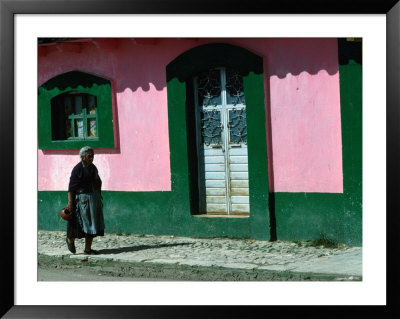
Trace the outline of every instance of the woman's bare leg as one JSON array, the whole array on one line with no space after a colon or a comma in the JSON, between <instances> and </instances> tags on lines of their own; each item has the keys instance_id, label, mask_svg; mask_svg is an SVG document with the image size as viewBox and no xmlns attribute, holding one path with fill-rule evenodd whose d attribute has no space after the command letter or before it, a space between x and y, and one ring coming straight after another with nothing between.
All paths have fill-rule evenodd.
<instances>
[{"instance_id":1,"label":"woman's bare leg","mask_svg":"<svg viewBox=\"0 0 400 319\"><path fill-rule=\"evenodd\" d=\"M85 238L85 251L90 251L91 249L93 238Z\"/></svg>"}]
</instances>

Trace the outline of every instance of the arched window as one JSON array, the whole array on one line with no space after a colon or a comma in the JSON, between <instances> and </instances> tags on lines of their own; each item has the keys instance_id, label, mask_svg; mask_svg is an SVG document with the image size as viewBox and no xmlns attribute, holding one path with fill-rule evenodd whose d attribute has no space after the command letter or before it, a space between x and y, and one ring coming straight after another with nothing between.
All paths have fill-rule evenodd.
<instances>
[{"instance_id":1,"label":"arched window","mask_svg":"<svg viewBox=\"0 0 400 319\"><path fill-rule=\"evenodd\" d=\"M79 71L71 71L55 77L46 82L39 88L38 101L39 143L39 149L75 149L87 145L97 148L114 148L114 139L112 111L111 82L106 79Z\"/></svg>"}]
</instances>

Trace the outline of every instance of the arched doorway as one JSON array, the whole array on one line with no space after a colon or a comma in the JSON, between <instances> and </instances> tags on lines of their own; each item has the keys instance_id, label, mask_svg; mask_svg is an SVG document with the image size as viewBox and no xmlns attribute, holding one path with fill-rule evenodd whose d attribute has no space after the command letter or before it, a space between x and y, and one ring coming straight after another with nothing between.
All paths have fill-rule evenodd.
<instances>
[{"instance_id":1,"label":"arched doorway","mask_svg":"<svg viewBox=\"0 0 400 319\"><path fill-rule=\"evenodd\" d=\"M183 197L189 196L191 214L221 214L225 216L243 215L258 219L269 223L268 198L268 170L264 92L264 80L262 58L242 48L228 44L214 43L194 48L180 55L167 66L167 83L171 161L172 188ZM242 179L231 178L240 175L236 173L241 173ZM235 172L238 168L247 170Z\"/></svg>"}]
</instances>

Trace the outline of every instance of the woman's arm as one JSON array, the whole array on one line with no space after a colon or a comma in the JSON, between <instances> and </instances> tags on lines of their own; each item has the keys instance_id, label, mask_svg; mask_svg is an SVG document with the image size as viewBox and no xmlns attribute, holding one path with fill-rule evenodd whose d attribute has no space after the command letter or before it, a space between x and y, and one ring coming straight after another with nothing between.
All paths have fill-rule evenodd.
<instances>
[{"instance_id":1,"label":"woman's arm","mask_svg":"<svg viewBox=\"0 0 400 319\"><path fill-rule=\"evenodd\" d=\"M71 173L70 180L68 188L68 206L67 206L70 211L74 211L75 207L75 195L80 186L81 182L80 174L79 170L80 166L76 165L73 169Z\"/></svg>"},{"instance_id":2,"label":"woman's arm","mask_svg":"<svg viewBox=\"0 0 400 319\"><path fill-rule=\"evenodd\" d=\"M70 191L68 193L68 203L67 207L69 211L73 212L75 208L75 193Z\"/></svg>"}]
</instances>

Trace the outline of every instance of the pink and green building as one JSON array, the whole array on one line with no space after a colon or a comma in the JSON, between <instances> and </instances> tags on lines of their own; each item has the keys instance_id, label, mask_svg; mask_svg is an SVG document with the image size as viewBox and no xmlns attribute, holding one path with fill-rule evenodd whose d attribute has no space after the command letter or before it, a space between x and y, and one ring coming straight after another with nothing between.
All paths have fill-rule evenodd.
<instances>
[{"instance_id":1,"label":"pink and green building","mask_svg":"<svg viewBox=\"0 0 400 319\"><path fill-rule=\"evenodd\" d=\"M78 149L88 144L95 149L95 163L102 178L106 232L204 237L220 237L291 240L311 240L323 235L333 240L353 245L362 245L362 78L361 43L360 39L308 38L90 38L86 39L38 39L38 229L62 230L67 227L57 212L67 203L67 190L71 169L79 160Z\"/></svg>"}]
</instances>

